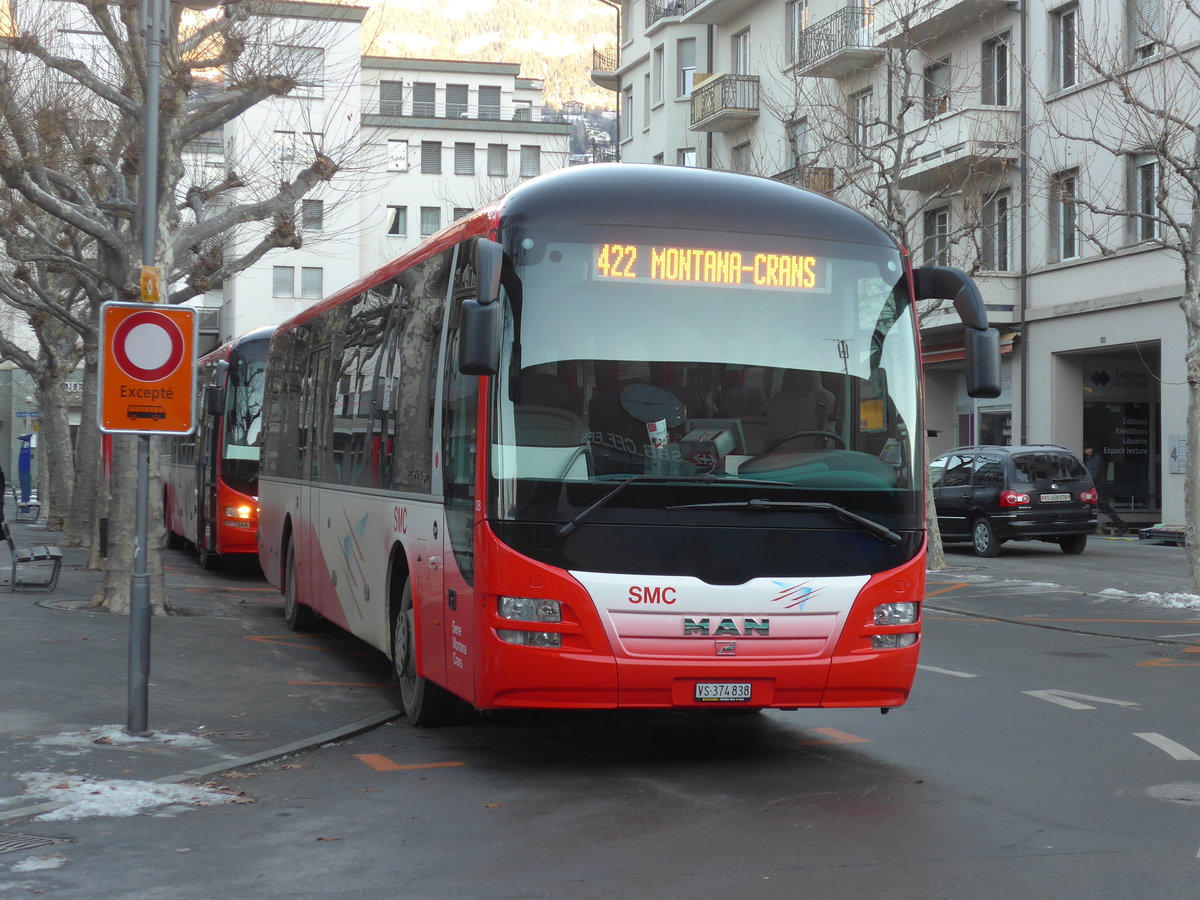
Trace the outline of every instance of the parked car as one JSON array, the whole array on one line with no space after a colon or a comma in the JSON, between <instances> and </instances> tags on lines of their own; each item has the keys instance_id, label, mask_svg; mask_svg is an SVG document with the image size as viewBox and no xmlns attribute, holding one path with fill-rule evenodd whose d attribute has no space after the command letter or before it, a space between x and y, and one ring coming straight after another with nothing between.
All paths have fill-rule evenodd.
<instances>
[{"instance_id":1,"label":"parked car","mask_svg":"<svg viewBox=\"0 0 1200 900\"><path fill-rule=\"evenodd\" d=\"M1080 457L1069 449L1057 445L1042 444L1013 446L988 445L956 448L935 458L930 465L930 477L943 542L970 541L978 557L996 557L1003 542L1011 540L1038 540L1058 543L1065 554L1080 554L1085 548L1088 535L1097 532L1097 492Z\"/></svg>"}]
</instances>

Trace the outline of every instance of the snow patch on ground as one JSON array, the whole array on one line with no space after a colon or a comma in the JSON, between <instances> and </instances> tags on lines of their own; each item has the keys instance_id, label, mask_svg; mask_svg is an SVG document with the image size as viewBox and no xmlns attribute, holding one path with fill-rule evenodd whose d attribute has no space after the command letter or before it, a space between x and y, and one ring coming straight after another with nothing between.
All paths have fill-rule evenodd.
<instances>
[{"instance_id":1,"label":"snow patch on ground","mask_svg":"<svg viewBox=\"0 0 1200 900\"><path fill-rule=\"evenodd\" d=\"M47 869L55 869L60 867L66 862L66 858L58 853L53 855L33 856L14 863L9 867L10 871L21 873Z\"/></svg>"},{"instance_id":2,"label":"snow patch on ground","mask_svg":"<svg viewBox=\"0 0 1200 900\"><path fill-rule=\"evenodd\" d=\"M1113 588L1109 588L1098 592L1099 596L1119 601L1177 609L1195 609L1200 610L1200 596L1184 593L1160 593L1152 592L1141 594L1136 594Z\"/></svg>"},{"instance_id":3,"label":"snow patch on ground","mask_svg":"<svg viewBox=\"0 0 1200 900\"><path fill-rule=\"evenodd\" d=\"M57 809L38 816L35 821L73 821L94 816L128 817L169 806L175 811L197 806L211 806L232 802L233 795L211 787L182 784L163 784L141 781L92 779L75 775L36 772L16 775L24 784L28 794L62 805Z\"/></svg>"},{"instance_id":4,"label":"snow patch on ground","mask_svg":"<svg viewBox=\"0 0 1200 900\"><path fill-rule=\"evenodd\" d=\"M145 736L132 735L119 725L104 725L94 727L84 732L66 732L39 738L35 744L45 749L53 748L62 755L79 755L98 746L110 746L144 748L159 746L175 748L209 748L214 745L206 738L192 734L152 732Z\"/></svg>"}]
</instances>

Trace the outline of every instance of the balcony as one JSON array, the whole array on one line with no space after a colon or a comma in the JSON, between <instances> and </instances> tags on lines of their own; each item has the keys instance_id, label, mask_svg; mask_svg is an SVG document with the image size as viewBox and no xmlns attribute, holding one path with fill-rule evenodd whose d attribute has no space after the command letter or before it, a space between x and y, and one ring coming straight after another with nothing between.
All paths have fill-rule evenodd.
<instances>
[{"instance_id":1,"label":"balcony","mask_svg":"<svg viewBox=\"0 0 1200 900\"><path fill-rule=\"evenodd\" d=\"M686 23L722 24L739 15L757 4L760 0L683 0L681 5L683 8L682 21Z\"/></svg>"},{"instance_id":2,"label":"balcony","mask_svg":"<svg viewBox=\"0 0 1200 900\"><path fill-rule=\"evenodd\" d=\"M714 75L694 86L691 101L691 118L689 130L704 132L726 132L756 119L759 114L759 76L739 74Z\"/></svg>"},{"instance_id":3,"label":"balcony","mask_svg":"<svg viewBox=\"0 0 1200 900\"><path fill-rule=\"evenodd\" d=\"M929 0L915 5L912 0L879 0L875 5L875 35L880 47L929 43L944 37L959 40L963 30L984 21L995 21L1006 14L1017 15L1014 11L1018 5L1010 0ZM910 16L907 31L900 20L902 16Z\"/></svg>"},{"instance_id":4,"label":"balcony","mask_svg":"<svg viewBox=\"0 0 1200 900\"><path fill-rule=\"evenodd\" d=\"M773 180L793 185L806 190L828 196L832 195L834 187L834 169L824 167L798 166L772 176Z\"/></svg>"},{"instance_id":5,"label":"balcony","mask_svg":"<svg viewBox=\"0 0 1200 900\"><path fill-rule=\"evenodd\" d=\"M974 175L995 174L1012 165L1019 157L1019 115L1016 109L978 106L949 112L930 120L910 133L906 162L901 173L900 187L908 190L931 191Z\"/></svg>"},{"instance_id":6,"label":"balcony","mask_svg":"<svg viewBox=\"0 0 1200 900\"><path fill-rule=\"evenodd\" d=\"M795 70L797 75L810 77L839 78L865 68L869 68L883 55L883 51L875 46L873 15L870 7L858 6L847 6L806 28L797 36L795 52Z\"/></svg>"},{"instance_id":7,"label":"balcony","mask_svg":"<svg viewBox=\"0 0 1200 900\"><path fill-rule=\"evenodd\" d=\"M603 88L614 91L619 90L619 79L617 72L620 62L618 49L614 47L600 48L593 47L592 58L591 78L592 82Z\"/></svg>"},{"instance_id":8,"label":"balcony","mask_svg":"<svg viewBox=\"0 0 1200 900\"><path fill-rule=\"evenodd\" d=\"M496 104L485 104L409 100L383 100L375 99L362 104L363 124L369 126L397 126L414 127L416 119L424 127L460 127L470 130L486 129L493 126L485 123L516 122L533 131L543 131L539 125L565 126L566 120L560 111L552 108L519 105L503 106ZM560 129L551 128L552 133Z\"/></svg>"}]
</instances>

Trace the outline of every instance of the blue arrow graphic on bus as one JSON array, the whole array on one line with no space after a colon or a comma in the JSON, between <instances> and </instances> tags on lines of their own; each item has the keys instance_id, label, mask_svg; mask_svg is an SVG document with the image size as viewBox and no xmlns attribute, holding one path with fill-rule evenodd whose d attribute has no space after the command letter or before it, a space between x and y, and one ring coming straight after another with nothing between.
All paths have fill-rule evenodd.
<instances>
[{"instance_id":1,"label":"blue arrow graphic on bus","mask_svg":"<svg viewBox=\"0 0 1200 900\"><path fill-rule=\"evenodd\" d=\"M801 609L807 601L819 591L805 584L797 584L781 581L773 581L773 583L781 589L780 593L772 599L772 603L784 603L784 609Z\"/></svg>"}]
</instances>

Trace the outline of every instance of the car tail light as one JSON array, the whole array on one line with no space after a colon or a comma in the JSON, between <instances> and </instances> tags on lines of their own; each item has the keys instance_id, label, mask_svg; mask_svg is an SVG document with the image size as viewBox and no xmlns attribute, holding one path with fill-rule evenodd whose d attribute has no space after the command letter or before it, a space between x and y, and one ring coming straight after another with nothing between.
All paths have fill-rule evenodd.
<instances>
[{"instance_id":1,"label":"car tail light","mask_svg":"<svg viewBox=\"0 0 1200 900\"><path fill-rule=\"evenodd\" d=\"M1079 496L1082 502L1090 504L1096 504L1098 501L1098 491L1094 488L1089 488L1081 492Z\"/></svg>"},{"instance_id":2,"label":"car tail light","mask_svg":"<svg viewBox=\"0 0 1200 900\"><path fill-rule=\"evenodd\" d=\"M999 500L1001 507L1012 507L1030 504L1031 499L1029 494L1010 490L1003 490L1000 495Z\"/></svg>"}]
</instances>

